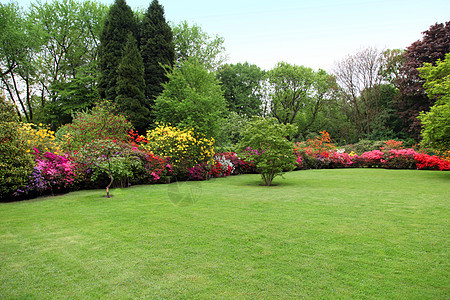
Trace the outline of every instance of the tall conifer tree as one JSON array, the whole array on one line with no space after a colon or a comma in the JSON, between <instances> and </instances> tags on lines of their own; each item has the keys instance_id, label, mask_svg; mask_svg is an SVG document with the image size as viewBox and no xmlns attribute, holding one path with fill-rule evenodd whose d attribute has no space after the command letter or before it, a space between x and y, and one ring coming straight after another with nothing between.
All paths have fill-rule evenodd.
<instances>
[{"instance_id":1,"label":"tall conifer tree","mask_svg":"<svg viewBox=\"0 0 450 300\"><path fill-rule=\"evenodd\" d=\"M124 43L130 33L136 36L138 28L137 21L130 7L126 4L125 0L116 0L109 10L100 39L101 46L99 55L100 67L100 76L98 89L101 97L110 100L115 100L117 94L116 87L118 74L117 73L118 66L122 58L123 54Z\"/></svg>"},{"instance_id":2,"label":"tall conifer tree","mask_svg":"<svg viewBox=\"0 0 450 300\"><path fill-rule=\"evenodd\" d=\"M130 33L125 44L124 53L117 70L118 75L116 92L117 92L116 102L120 111L128 116L128 118L139 132L143 133L148 126L150 113L145 103L144 87L145 89L143 61L137 46L137 42L133 35Z\"/></svg>"},{"instance_id":3,"label":"tall conifer tree","mask_svg":"<svg viewBox=\"0 0 450 300\"><path fill-rule=\"evenodd\" d=\"M144 63L145 76L144 77L146 86L145 91L145 95L147 100L147 104L149 108L153 105L156 98L163 90L162 84L168 81L165 70L163 66L173 66L175 56L172 31L165 19L163 6L159 4L157 0L153 0L143 18L140 28L140 45L141 53Z\"/></svg>"}]
</instances>

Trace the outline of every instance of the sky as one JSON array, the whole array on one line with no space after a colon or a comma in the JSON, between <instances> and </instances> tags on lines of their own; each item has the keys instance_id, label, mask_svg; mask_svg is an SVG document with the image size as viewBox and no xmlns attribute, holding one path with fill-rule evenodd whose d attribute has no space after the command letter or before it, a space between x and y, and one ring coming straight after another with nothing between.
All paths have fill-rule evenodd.
<instances>
[{"instance_id":1,"label":"sky","mask_svg":"<svg viewBox=\"0 0 450 300\"><path fill-rule=\"evenodd\" d=\"M256 0L158 0L164 7L167 21L178 23L185 20L200 27L210 35L218 35L224 38L226 51L229 58L228 63L249 62L267 70L271 69L280 61L312 68L316 70L320 68L332 73L335 63L360 50L369 47L374 47L380 50L398 48L403 49L422 38L422 33L435 23L443 23L450 20L450 0L342 0L338 1L328 0L307 1L299 0L280 0L276 1ZM126 0L133 9L146 9L152 0ZM26 7L30 1L18 0L19 4ZM112 4L114 0L98 0L106 4Z\"/></svg>"}]
</instances>

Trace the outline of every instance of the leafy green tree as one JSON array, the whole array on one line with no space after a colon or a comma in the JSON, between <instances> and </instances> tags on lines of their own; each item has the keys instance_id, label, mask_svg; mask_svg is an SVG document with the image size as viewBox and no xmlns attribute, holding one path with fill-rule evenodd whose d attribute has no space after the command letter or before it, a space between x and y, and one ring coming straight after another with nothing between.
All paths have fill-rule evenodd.
<instances>
[{"instance_id":1,"label":"leafy green tree","mask_svg":"<svg viewBox=\"0 0 450 300\"><path fill-rule=\"evenodd\" d=\"M116 0L114 4L110 7L100 38L100 51L99 55L100 71L100 77L98 87L100 95L102 98L114 101L117 95L117 89L118 74L117 72L119 64L122 59L125 42L126 42L130 33L135 37L137 37L137 21L131 8L126 4L125 0Z\"/></svg>"},{"instance_id":2,"label":"leafy green tree","mask_svg":"<svg viewBox=\"0 0 450 300\"><path fill-rule=\"evenodd\" d=\"M37 120L51 124L54 129L70 121L73 111L92 107L98 96L96 88L99 73L97 63L100 29L107 11L107 6L93 1L68 0L58 1L54 0L50 2L32 4L29 15L30 20L34 25L36 31L40 33L42 45L36 56L36 67L39 71L34 79L39 93L35 97L40 97L39 102L35 101L38 114Z\"/></svg>"},{"instance_id":3,"label":"leafy green tree","mask_svg":"<svg viewBox=\"0 0 450 300\"><path fill-rule=\"evenodd\" d=\"M422 133L422 145L438 150L450 150L450 53L447 53L444 60L438 60L435 67L430 63L425 63L423 67L419 69L420 75L426 81L424 87L429 97L436 100L436 103L431 108L429 112L422 112L419 116L423 126Z\"/></svg>"},{"instance_id":4,"label":"leafy green tree","mask_svg":"<svg viewBox=\"0 0 450 300\"><path fill-rule=\"evenodd\" d=\"M261 82L263 81L265 73L258 66L248 64L250 63L227 64L220 66L217 72L217 76L221 83L228 110L249 117L259 115L262 113L262 89Z\"/></svg>"},{"instance_id":5,"label":"leafy green tree","mask_svg":"<svg viewBox=\"0 0 450 300\"><path fill-rule=\"evenodd\" d=\"M219 121L223 116L226 109L222 91L218 81L213 73L209 72L201 63L194 59L188 59L179 67L174 67L172 73L168 73L169 81L164 86L164 91L155 101L156 120L163 123L169 123L178 127L186 127L193 128L197 131L204 134L208 137L215 137L218 132Z\"/></svg>"},{"instance_id":6,"label":"leafy green tree","mask_svg":"<svg viewBox=\"0 0 450 300\"><path fill-rule=\"evenodd\" d=\"M294 127L291 125L280 124L275 118L268 118L256 117L247 124L242 134L242 140L240 144L240 148L246 155L245 159L249 162L253 161L257 170L261 175L264 185L268 186L272 185L272 181L276 176L280 176L287 171L293 170L295 166L296 158L293 152L293 144L285 138L289 136L294 132Z\"/></svg>"},{"instance_id":7,"label":"leafy green tree","mask_svg":"<svg viewBox=\"0 0 450 300\"><path fill-rule=\"evenodd\" d=\"M217 69L227 58L225 53L224 38L217 35L211 36L205 32L197 25L190 26L186 21L184 21L179 24L172 27L173 31L175 49L176 61L178 65L189 58L194 58L207 69L211 71L217 70Z\"/></svg>"},{"instance_id":8,"label":"leafy green tree","mask_svg":"<svg viewBox=\"0 0 450 300\"><path fill-rule=\"evenodd\" d=\"M128 116L128 119L139 132L144 133L150 121L150 112L146 105L144 90L145 86L143 61L138 49L136 40L131 33L128 36L124 50L124 54L118 67L117 92L117 96L115 101L120 112Z\"/></svg>"},{"instance_id":9,"label":"leafy green tree","mask_svg":"<svg viewBox=\"0 0 450 300\"><path fill-rule=\"evenodd\" d=\"M6 4L0 3L0 83L5 92L14 104L18 107L17 111L24 116L26 121L31 121L33 118L33 106L31 101L33 92L34 78L36 74L36 69L34 64L36 54L41 44L40 39L41 34L35 30L35 27L32 22L24 17L24 12L17 4L13 3Z\"/></svg>"},{"instance_id":10,"label":"leafy green tree","mask_svg":"<svg viewBox=\"0 0 450 300\"><path fill-rule=\"evenodd\" d=\"M145 78L145 96L147 100L147 107L151 108L155 100L163 90L162 84L167 82L168 80L164 66L173 67L175 56L172 30L165 19L163 6L159 4L157 0L153 0L145 14L141 23L139 33L141 54L144 62Z\"/></svg>"},{"instance_id":11,"label":"leafy green tree","mask_svg":"<svg viewBox=\"0 0 450 300\"><path fill-rule=\"evenodd\" d=\"M302 66L293 65L283 62L279 62L272 70L268 71L268 78L271 94L271 104L270 109L272 116L276 118L281 124L292 124L300 110L302 109L311 96L314 82L314 71L310 68Z\"/></svg>"}]
</instances>

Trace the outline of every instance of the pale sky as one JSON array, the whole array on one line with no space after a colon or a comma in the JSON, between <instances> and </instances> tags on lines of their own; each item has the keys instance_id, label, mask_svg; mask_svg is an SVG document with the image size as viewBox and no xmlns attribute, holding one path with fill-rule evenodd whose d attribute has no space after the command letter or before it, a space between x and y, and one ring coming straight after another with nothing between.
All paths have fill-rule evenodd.
<instances>
[{"instance_id":1,"label":"pale sky","mask_svg":"<svg viewBox=\"0 0 450 300\"><path fill-rule=\"evenodd\" d=\"M166 20L178 23L186 19L190 24L197 24L206 32L224 37L229 63L248 62L267 70L273 68L277 62L284 61L293 64L302 65L316 69L321 68L331 72L335 62L363 48L372 47L383 49L405 48L422 37L422 33L435 23L443 23L450 20L450 0L343 0L339 1L327 0L316 1L288 0L269 1L263 0L225 0L221 1L203 0L158 0L165 8ZM140 8L146 9L152 0L128 0L127 2L133 9ZM114 0L99 0L103 3L112 4ZM19 4L23 6L30 1L20 0Z\"/></svg>"}]
</instances>

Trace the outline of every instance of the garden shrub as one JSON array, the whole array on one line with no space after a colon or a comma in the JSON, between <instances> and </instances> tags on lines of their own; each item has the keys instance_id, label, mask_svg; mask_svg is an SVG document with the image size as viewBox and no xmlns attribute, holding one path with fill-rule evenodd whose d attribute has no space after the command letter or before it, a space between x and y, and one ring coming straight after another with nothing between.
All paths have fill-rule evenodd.
<instances>
[{"instance_id":1,"label":"garden shrub","mask_svg":"<svg viewBox=\"0 0 450 300\"><path fill-rule=\"evenodd\" d=\"M244 156L246 161L254 162L257 172L262 175L263 185L270 186L274 178L282 174L295 168L297 157L294 155L291 142L286 139L293 131L293 127L288 125L278 124L275 118L264 119L266 118L255 118L247 124L242 134L243 138L241 142L241 149L245 151Z\"/></svg>"},{"instance_id":2,"label":"garden shrub","mask_svg":"<svg viewBox=\"0 0 450 300\"><path fill-rule=\"evenodd\" d=\"M41 124L37 125L30 123L21 123L20 129L27 141L28 146L27 151L32 152L36 149L41 153L49 152L57 154L61 154L62 152L60 148L55 139L55 132L50 130L46 128Z\"/></svg>"},{"instance_id":3,"label":"garden shrub","mask_svg":"<svg viewBox=\"0 0 450 300\"><path fill-rule=\"evenodd\" d=\"M64 192L70 190L76 182L75 180L77 176L75 171L78 171L77 165L67 154L61 155L49 152L42 153L35 147L33 153L35 157L35 162L34 169L26 185L17 190L17 194L23 194L35 196L51 193L52 194L57 191L60 192Z\"/></svg>"},{"instance_id":4,"label":"garden shrub","mask_svg":"<svg viewBox=\"0 0 450 300\"><path fill-rule=\"evenodd\" d=\"M118 141L126 141L128 138L128 133L132 128L132 124L123 116L117 113L116 106L110 102L106 101L99 103L89 111L85 111L77 112L74 116L72 123L64 125L57 131L56 135L57 139L61 146L62 150L67 152L76 151L80 149L88 143L98 139L102 140L109 139L114 139Z\"/></svg>"},{"instance_id":5,"label":"garden shrub","mask_svg":"<svg viewBox=\"0 0 450 300\"><path fill-rule=\"evenodd\" d=\"M371 150L373 151L368 151L363 153L359 156L354 156L352 159L355 164L359 167L380 167L383 165L384 159L384 152L383 152L379 150Z\"/></svg>"},{"instance_id":6,"label":"garden shrub","mask_svg":"<svg viewBox=\"0 0 450 300\"><path fill-rule=\"evenodd\" d=\"M427 170L433 170L450 171L450 162L439 157L434 155L430 155L422 153L416 153L414 156L415 162L416 160L417 169L422 170L422 169Z\"/></svg>"},{"instance_id":7,"label":"garden shrub","mask_svg":"<svg viewBox=\"0 0 450 300\"><path fill-rule=\"evenodd\" d=\"M32 173L34 164L32 153L26 151L28 148L28 144L22 131L19 123L13 122L0 122L0 200L6 199L9 197L21 187L27 184L29 177Z\"/></svg>"},{"instance_id":8,"label":"garden shrub","mask_svg":"<svg viewBox=\"0 0 450 300\"><path fill-rule=\"evenodd\" d=\"M412 169L416 168L416 164L414 156L417 152L410 148L408 149L401 149L397 150L392 148L385 156L383 163L383 168L396 169Z\"/></svg>"},{"instance_id":9,"label":"garden shrub","mask_svg":"<svg viewBox=\"0 0 450 300\"><path fill-rule=\"evenodd\" d=\"M166 157L171 165L175 176L186 177L188 173L188 169L200 163L208 162L213 158L214 152L214 139L205 137L204 135L196 132L192 129L182 129L168 125L162 124L158 124L158 127L151 131L147 131L147 139L148 143L143 147L159 157Z\"/></svg>"}]
</instances>

